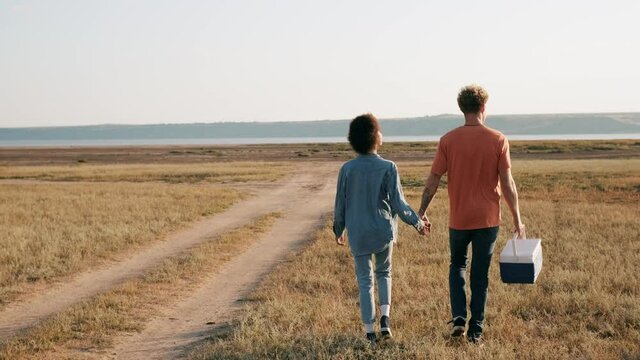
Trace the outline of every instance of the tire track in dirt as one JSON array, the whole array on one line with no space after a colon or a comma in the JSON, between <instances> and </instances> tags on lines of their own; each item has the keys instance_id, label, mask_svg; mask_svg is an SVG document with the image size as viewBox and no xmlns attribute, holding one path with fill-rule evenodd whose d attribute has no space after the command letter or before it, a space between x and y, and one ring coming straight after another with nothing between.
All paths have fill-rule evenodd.
<instances>
[{"instance_id":1,"label":"tire track in dirt","mask_svg":"<svg viewBox=\"0 0 640 360\"><path fill-rule=\"evenodd\" d=\"M251 293L265 276L290 254L309 240L315 229L323 225L324 217L332 208L335 191L335 179L338 168L335 164L325 173L316 175L324 180L324 185L308 188L308 193L298 197L289 197L289 207L284 216L247 251L233 259L195 291L177 304L168 308L159 316L149 322L141 333L121 337L116 343L116 348L104 357L111 359L173 359L178 358L195 345L210 336L235 317L242 306L242 300Z\"/></svg>"},{"instance_id":2,"label":"tire track in dirt","mask_svg":"<svg viewBox=\"0 0 640 360\"><path fill-rule=\"evenodd\" d=\"M208 239L238 227L270 212L287 210L292 199L303 197L312 189L325 183L328 174L334 175L337 164L314 164L300 166L276 188L259 190L256 196L233 206L223 213L206 218L196 222L189 227L171 234L162 241L139 251L126 260L109 263L92 270L79 274L67 282L54 285L50 288L25 300L8 305L0 314L0 343L30 328L39 322L81 301L103 292L133 277L139 276L160 263L163 259L175 255Z\"/></svg>"}]
</instances>

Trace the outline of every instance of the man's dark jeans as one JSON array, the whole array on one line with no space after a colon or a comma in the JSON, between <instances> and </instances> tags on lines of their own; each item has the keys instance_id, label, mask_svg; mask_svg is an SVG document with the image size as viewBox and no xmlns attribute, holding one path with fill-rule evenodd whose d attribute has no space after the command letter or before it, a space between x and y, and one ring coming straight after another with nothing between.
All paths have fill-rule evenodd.
<instances>
[{"instance_id":1,"label":"man's dark jeans","mask_svg":"<svg viewBox=\"0 0 640 360\"><path fill-rule=\"evenodd\" d=\"M472 256L470 282L471 292L471 300L470 307L472 316L469 322L468 334L481 334L485 315L485 308L487 300L488 284L488 272L498 233L499 227L468 230L461 230L449 229L451 258L449 277L450 296L452 316L453 319L460 318L467 319L467 307L465 285L465 277L467 264L468 244L472 244Z\"/></svg>"}]
</instances>

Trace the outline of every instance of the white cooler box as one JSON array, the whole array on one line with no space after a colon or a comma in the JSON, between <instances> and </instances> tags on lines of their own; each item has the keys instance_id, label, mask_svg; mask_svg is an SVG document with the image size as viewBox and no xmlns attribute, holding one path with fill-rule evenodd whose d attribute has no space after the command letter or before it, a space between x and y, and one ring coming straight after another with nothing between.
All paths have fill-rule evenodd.
<instances>
[{"instance_id":1,"label":"white cooler box","mask_svg":"<svg viewBox=\"0 0 640 360\"><path fill-rule=\"evenodd\" d=\"M516 240L515 237L508 241L501 253L500 258L500 272L501 278L504 283L534 284L541 270L543 261L541 239L520 239Z\"/></svg>"}]
</instances>

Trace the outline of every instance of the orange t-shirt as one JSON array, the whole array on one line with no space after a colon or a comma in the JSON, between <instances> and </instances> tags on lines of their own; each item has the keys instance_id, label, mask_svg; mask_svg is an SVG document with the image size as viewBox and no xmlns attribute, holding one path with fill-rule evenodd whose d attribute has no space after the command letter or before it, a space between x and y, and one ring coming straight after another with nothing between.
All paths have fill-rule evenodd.
<instances>
[{"instance_id":1,"label":"orange t-shirt","mask_svg":"<svg viewBox=\"0 0 640 360\"><path fill-rule=\"evenodd\" d=\"M449 224L450 228L458 230L478 229L497 226L500 224L500 200L501 194L499 182L499 170L507 169L511 166L508 140L502 133L481 125L475 126L461 126L445 134L440 140L434 161L432 165L431 172L437 175L448 174L448 192L450 200L450 217Z\"/></svg>"}]
</instances>

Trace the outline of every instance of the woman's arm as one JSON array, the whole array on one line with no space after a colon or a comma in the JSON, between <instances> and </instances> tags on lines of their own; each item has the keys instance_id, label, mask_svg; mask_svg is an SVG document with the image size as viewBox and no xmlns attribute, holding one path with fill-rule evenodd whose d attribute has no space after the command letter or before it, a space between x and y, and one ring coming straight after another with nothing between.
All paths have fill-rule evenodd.
<instances>
[{"instance_id":1,"label":"woman's arm","mask_svg":"<svg viewBox=\"0 0 640 360\"><path fill-rule=\"evenodd\" d=\"M387 189L390 200L390 204L394 212L397 213L402 221L414 227L419 232L426 235L428 231L424 223L413 210L407 202L404 196L402 187L397 167L394 162L388 176Z\"/></svg>"},{"instance_id":2,"label":"woman's arm","mask_svg":"<svg viewBox=\"0 0 640 360\"><path fill-rule=\"evenodd\" d=\"M340 244L344 244L344 240L343 235L345 228L345 216L346 198L345 185L346 181L344 172L344 165L340 170L338 178L334 210L333 230L337 241L338 240L343 240L337 242Z\"/></svg>"}]
</instances>

